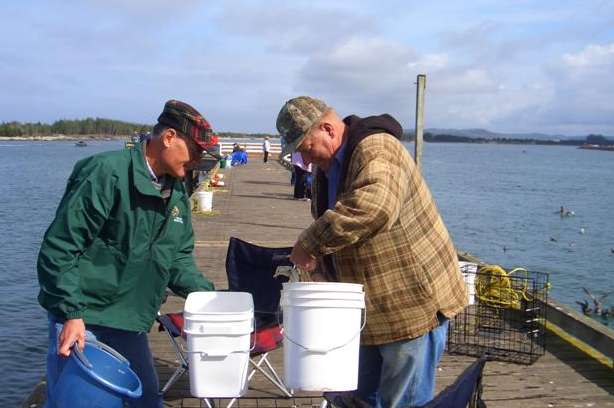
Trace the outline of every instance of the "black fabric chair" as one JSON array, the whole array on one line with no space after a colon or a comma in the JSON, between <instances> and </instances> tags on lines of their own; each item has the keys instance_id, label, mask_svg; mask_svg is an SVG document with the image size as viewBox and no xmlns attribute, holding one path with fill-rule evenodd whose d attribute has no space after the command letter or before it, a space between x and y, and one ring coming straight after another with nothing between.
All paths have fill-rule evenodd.
<instances>
[{"instance_id":1,"label":"black fabric chair","mask_svg":"<svg viewBox=\"0 0 614 408\"><path fill-rule=\"evenodd\" d=\"M275 272L279 266L292 266L288 258L292 247L272 248L259 246L234 237L230 237L226 260L226 268L229 290L247 292L251 293L253 297L256 323L256 327L267 327L278 323L278 317L279 303L281 295L282 283L287 282L288 278L284 276L275 277Z\"/></svg>"},{"instance_id":2,"label":"black fabric chair","mask_svg":"<svg viewBox=\"0 0 614 408\"><path fill-rule=\"evenodd\" d=\"M454 382L443 390L432 400L428 403L422 406L412 408L486 408L486 404L482 399L482 376L487 357L481 357L464 370ZM331 408L370 408L369 404L357 397L351 392L345 392L341 393L325 393L325 398Z\"/></svg>"},{"instance_id":3,"label":"black fabric chair","mask_svg":"<svg viewBox=\"0 0 614 408\"><path fill-rule=\"evenodd\" d=\"M226 260L226 272L230 291L247 292L251 294L254 302L254 313L256 333L263 333L262 338L256 337L264 345L265 351L260 353L255 350L256 359L250 359L252 370L248 377L248 381L258 372L264 376L282 392L285 397L292 397L292 392L288 390L272 365L267 358L269 352L281 346L282 339L280 322L279 305L281 295L282 283L287 282L288 278L282 275L276 276L277 267L292 265L288 258L292 247L272 248L259 246L234 237L230 237Z\"/></svg>"},{"instance_id":4,"label":"black fabric chair","mask_svg":"<svg viewBox=\"0 0 614 408\"><path fill-rule=\"evenodd\" d=\"M483 356L477 360L464 370L454 383L447 387L441 392L431 401L420 408L486 408L486 404L482 399L482 382L483 370L488 357Z\"/></svg>"}]
</instances>

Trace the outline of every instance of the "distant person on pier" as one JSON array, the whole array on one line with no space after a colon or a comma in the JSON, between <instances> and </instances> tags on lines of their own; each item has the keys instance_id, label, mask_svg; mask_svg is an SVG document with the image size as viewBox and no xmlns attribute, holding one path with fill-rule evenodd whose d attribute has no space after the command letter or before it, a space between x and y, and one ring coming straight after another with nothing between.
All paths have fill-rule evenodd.
<instances>
[{"instance_id":1,"label":"distant person on pier","mask_svg":"<svg viewBox=\"0 0 614 408\"><path fill-rule=\"evenodd\" d=\"M49 345L47 357L47 407L54 407L54 385L59 377L74 344L83 349L85 339L96 339L112 347L129 360L131 367L143 382L143 396L130 403L131 407L162 407L162 398L158 392L158 379L149 347L147 334L154 322L167 288L184 297L193 291L213 290L213 286L196 267L192 253L194 245L190 205L181 180L189 169L201 156L202 151L210 146L211 126L194 108L183 102L171 100L166 103L150 138L132 149L102 153L84 159L76 163L55 216L43 239L37 265L40 288L38 301L49 312Z\"/></svg>"},{"instance_id":2,"label":"distant person on pier","mask_svg":"<svg viewBox=\"0 0 614 408\"><path fill-rule=\"evenodd\" d=\"M301 153L304 164L314 164L314 182L311 208L314 221L299 236L290 256L291 262L310 274L311 279L364 284L367 321L361 337L358 389L350 395L338 395L333 398L348 398L387 408L417 406L425 404L433 398L436 367L445 347L448 321L466 306L468 298L455 249L427 186L408 151L399 140L402 134L401 125L388 114L363 118L352 115L343 119L323 101L311 97L303 96L286 101L279 113L275 124L286 144L281 156L296 151Z\"/></svg>"},{"instance_id":3,"label":"distant person on pier","mask_svg":"<svg viewBox=\"0 0 614 408\"><path fill-rule=\"evenodd\" d=\"M271 148L271 144L268 136L265 136L262 146L263 154L263 162L266 163L268 162L268 159Z\"/></svg>"}]
</instances>

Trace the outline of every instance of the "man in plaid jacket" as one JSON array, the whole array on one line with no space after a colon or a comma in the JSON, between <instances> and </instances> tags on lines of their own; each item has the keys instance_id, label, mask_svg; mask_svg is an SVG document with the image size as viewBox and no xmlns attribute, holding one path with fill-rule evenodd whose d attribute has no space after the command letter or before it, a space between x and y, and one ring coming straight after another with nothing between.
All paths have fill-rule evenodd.
<instances>
[{"instance_id":1,"label":"man in plaid jacket","mask_svg":"<svg viewBox=\"0 0 614 408\"><path fill-rule=\"evenodd\" d=\"M429 190L407 150L399 141L402 131L401 125L388 114L363 118L352 115L342 119L321 100L305 96L287 100L277 117L277 127L285 143L281 157L295 151L301 152L305 164L315 164L312 206L313 223L301 233L292 251L291 259L296 265L310 273L313 280L327 280L363 284L366 296L367 322L361 338L358 390L354 394L374 407L406 407L423 405L433 397L435 370L445 345L449 320L467 305L467 295L455 249Z\"/></svg>"}]
</instances>

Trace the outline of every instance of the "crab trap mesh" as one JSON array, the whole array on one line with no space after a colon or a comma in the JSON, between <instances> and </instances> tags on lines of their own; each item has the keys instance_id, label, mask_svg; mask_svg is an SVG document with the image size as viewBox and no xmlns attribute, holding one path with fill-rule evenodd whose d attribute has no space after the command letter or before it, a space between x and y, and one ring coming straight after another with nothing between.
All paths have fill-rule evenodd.
<instances>
[{"instance_id":1,"label":"crab trap mesh","mask_svg":"<svg viewBox=\"0 0 614 408\"><path fill-rule=\"evenodd\" d=\"M469 306L451 320L448 333L448 352L452 354L460 354L478 357L487 354L489 359L524 364L531 364L545 353L545 329L547 294L549 285L549 277L547 273L530 271L521 268L517 268L508 272L500 267L492 265L478 265L473 263L461 262L461 269L468 289Z\"/></svg>"}]
</instances>

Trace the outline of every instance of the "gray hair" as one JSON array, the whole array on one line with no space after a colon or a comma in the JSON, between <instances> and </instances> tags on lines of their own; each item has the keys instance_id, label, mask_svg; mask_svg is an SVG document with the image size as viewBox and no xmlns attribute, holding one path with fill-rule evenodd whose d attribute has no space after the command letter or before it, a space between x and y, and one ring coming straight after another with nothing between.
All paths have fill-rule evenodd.
<instances>
[{"instance_id":1,"label":"gray hair","mask_svg":"<svg viewBox=\"0 0 614 408\"><path fill-rule=\"evenodd\" d=\"M152 139L155 138L159 138L162 134L165 131L170 128L169 126L158 123L155 125L154 125L152 133Z\"/></svg>"}]
</instances>

